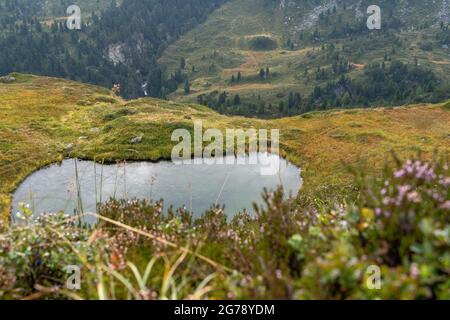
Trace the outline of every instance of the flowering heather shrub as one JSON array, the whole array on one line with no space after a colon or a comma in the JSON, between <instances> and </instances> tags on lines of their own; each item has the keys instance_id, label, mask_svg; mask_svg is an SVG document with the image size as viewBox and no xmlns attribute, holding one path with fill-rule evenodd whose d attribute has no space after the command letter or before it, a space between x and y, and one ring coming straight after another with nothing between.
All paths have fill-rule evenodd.
<instances>
[{"instance_id":1,"label":"flowering heather shrub","mask_svg":"<svg viewBox=\"0 0 450 320\"><path fill-rule=\"evenodd\" d=\"M277 193L266 197L266 208L258 213L253 222L260 228L254 228L238 248L237 252L230 252L230 261L236 261L236 256L247 262L241 264L252 267L245 269L233 266L249 275L231 284L235 289L235 298L273 298L332 299L369 299L373 298L394 299L450 299L450 212L448 205L450 198L449 183L450 177L447 158L439 161L427 162L414 159L401 164L398 160L396 166L386 166L380 178L368 178L360 180L361 200L353 205L339 205L335 208L324 207L301 210L277 199ZM370 274L368 270L373 266L379 267L382 282L380 290L371 290L368 284Z\"/></svg>"},{"instance_id":2,"label":"flowering heather shrub","mask_svg":"<svg viewBox=\"0 0 450 320\"><path fill-rule=\"evenodd\" d=\"M34 292L36 284L47 286L61 285L66 277L64 268L69 265L79 265L80 261L71 247L82 250L81 246L88 236L86 230L76 227L71 223L63 223L68 218L59 214L42 216L32 225L18 225L0 235L0 298L5 297L13 298L26 296Z\"/></svg>"},{"instance_id":3,"label":"flowering heather shrub","mask_svg":"<svg viewBox=\"0 0 450 320\"><path fill-rule=\"evenodd\" d=\"M366 212L366 217L360 220L359 229L359 241L355 243L363 248L366 254L377 263L401 270L411 283L417 288L416 297L425 298L450 298L450 172L447 159L431 162L426 162L419 160L409 160L403 164L398 161L395 168L386 167L382 178L369 185L364 193L364 201L361 205L370 208Z\"/></svg>"},{"instance_id":4,"label":"flowering heather shrub","mask_svg":"<svg viewBox=\"0 0 450 320\"><path fill-rule=\"evenodd\" d=\"M369 187L365 195L365 204L374 209L373 223L362 234L369 242L368 247L372 247L370 251L378 257L380 261L392 266L396 266L402 263L406 258L410 261L413 255L424 253L427 248L435 248L435 255L439 253L439 248L445 247L445 241L448 241L450 216L450 172L447 164L408 160L407 162L394 169L385 168L384 176L373 185Z\"/></svg>"},{"instance_id":5,"label":"flowering heather shrub","mask_svg":"<svg viewBox=\"0 0 450 320\"><path fill-rule=\"evenodd\" d=\"M100 221L93 231L64 221L60 215L47 216L32 225L14 227L0 236L0 295L7 298L29 296L42 286L58 288L46 293L45 297L73 297L62 290L65 277L63 266L70 264L83 264L83 289L75 294L80 298L141 299L193 298L252 299L450 299L450 232L449 183L450 177L447 158L428 162L414 160L387 166L379 177L356 179L355 183L360 191L360 198L357 202L328 205L329 201L321 201L321 206L305 207L292 200L283 201L283 191L264 192L265 206L255 209L256 215L243 212L228 220L222 208L214 206L199 219L194 220L191 214L183 209L163 214L162 202L112 200L99 207L99 214L130 227ZM374 267L380 271L380 288L373 288L370 270ZM132 228L143 231L138 235Z\"/></svg>"},{"instance_id":6,"label":"flowering heather shrub","mask_svg":"<svg viewBox=\"0 0 450 320\"><path fill-rule=\"evenodd\" d=\"M403 163L397 160L396 166L386 166L380 178L364 178L360 184L361 198L359 203L346 209L340 223L332 228L335 236L325 235L326 240L331 246L319 248L317 257L311 259L304 269L301 281L300 298L339 298L428 299L448 299L450 295L450 211L448 207L450 174L447 159L430 162L418 160L410 160ZM380 290L368 290L366 270L371 266L377 266L381 269L382 283ZM320 227L321 232L326 228Z\"/></svg>"}]
</instances>

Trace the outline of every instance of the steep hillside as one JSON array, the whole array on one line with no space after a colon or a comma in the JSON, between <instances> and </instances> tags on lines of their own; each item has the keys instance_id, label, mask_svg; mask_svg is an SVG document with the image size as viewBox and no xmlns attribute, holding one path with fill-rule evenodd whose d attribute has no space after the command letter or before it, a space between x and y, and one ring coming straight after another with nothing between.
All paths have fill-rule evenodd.
<instances>
[{"instance_id":1,"label":"steep hillside","mask_svg":"<svg viewBox=\"0 0 450 320\"><path fill-rule=\"evenodd\" d=\"M77 1L81 11L81 30L69 30L66 25L66 10L71 3L66 0L47 1L19 0L0 1L0 75L16 72L31 73L40 75L61 77L94 84L110 88L115 84L121 84L121 95L127 98L150 96L158 97L164 95L167 85L156 61L166 46L201 22L205 20L209 13L227 0L188 0L184 1L172 0L162 1L158 0L94 1Z\"/></svg>"},{"instance_id":2,"label":"steep hillside","mask_svg":"<svg viewBox=\"0 0 450 320\"><path fill-rule=\"evenodd\" d=\"M152 99L125 101L102 88L59 79L14 74L15 80L6 82L0 78L0 201L2 212L8 211L9 195L23 178L40 167L67 157L76 157L110 161L121 160L156 160L170 157L173 144L170 140L173 130L181 127L192 130L194 119L204 120L204 125L209 128L273 128L281 130L281 147L283 155L302 167L305 184L303 194L312 190L330 194L341 192L347 185L349 175L344 164L356 165L372 170L378 169L384 162L389 151L393 150L403 155L412 155L419 151L429 155L436 149L450 151L450 134L448 124L450 120L449 106L433 105L420 105L399 108L322 112L270 121L224 116L202 106L190 104L182 104ZM143 138L141 143L133 144L131 140L138 136Z\"/></svg>"},{"instance_id":3,"label":"steep hillside","mask_svg":"<svg viewBox=\"0 0 450 320\"><path fill-rule=\"evenodd\" d=\"M183 74L189 81L169 97L173 99L206 104L223 113L268 116L280 116L330 108L338 106L349 107L375 105L395 105L431 101L441 101L448 98L450 74L450 32L448 28L450 9L449 1L379 1L382 20L381 30L368 30L367 25L369 1L343 0L287 1L250 0L245 1L234 0L227 3L213 13L206 22L198 26L169 47L158 62L165 67L166 75L179 79Z\"/></svg>"},{"instance_id":4,"label":"steep hillside","mask_svg":"<svg viewBox=\"0 0 450 320\"><path fill-rule=\"evenodd\" d=\"M379 1L382 17L382 30L368 30L366 25L368 0L312 0L304 1L258 0L191 0L183 1L173 0L79 1L82 18L82 30L68 30L65 24L67 7L72 3L66 0L49 1L9 0L0 3L0 75L15 72L61 77L111 88L115 84L121 84L120 95L126 98L148 96L174 99L207 105L222 113L269 117L278 117L337 107L352 107L406 104L443 101L450 97L450 61L449 0L423 1Z\"/></svg>"}]
</instances>

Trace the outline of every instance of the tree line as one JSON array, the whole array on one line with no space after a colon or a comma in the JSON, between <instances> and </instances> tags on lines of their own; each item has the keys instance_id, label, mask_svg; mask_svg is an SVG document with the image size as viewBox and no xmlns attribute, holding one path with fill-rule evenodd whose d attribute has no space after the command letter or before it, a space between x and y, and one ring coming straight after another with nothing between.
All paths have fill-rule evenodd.
<instances>
[{"instance_id":1,"label":"tree line","mask_svg":"<svg viewBox=\"0 0 450 320\"><path fill-rule=\"evenodd\" d=\"M56 20L45 23L37 18L34 13L43 5L43 1L17 0L7 0L0 3L0 44L0 74L15 72L31 73L66 78L99 85L110 88L116 83L121 85L121 94L127 98L136 98L146 94L155 97L164 97L183 76L177 75L165 79L157 61L166 46L198 24L205 20L209 13L227 0L164 0L126 0L118 7L115 0L100 13L93 13L83 21L81 31L67 30L64 20ZM118 51L122 59L115 61L110 56L110 52ZM64 9L61 16L66 14Z\"/></svg>"},{"instance_id":2,"label":"tree line","mask_svg":"<svg viewBox=\"0 0 450 320\"><path fill-rule=\"evenodd\" d=\"M208 106L222 113L248 116L269 117L275 117L297 115L317 110L326 110L336 108L372 107L379 106L398 105L428 102L435 103L450 98L450 83L441 81L431 70L422 67L415 63L410 64L395 60L381 63L375 63L365 66L363 77L354 79L342 74L338 80L329 81L324 85L316 85L310 94L304 95L298 92L288 92L281 97L278 103L267 103L261 96L251 99L251 103L242 103L243 99L239 94L231 95L225 91L221 92L216 91L198 96L198 103Z\"/></svg>"}]
</instances>

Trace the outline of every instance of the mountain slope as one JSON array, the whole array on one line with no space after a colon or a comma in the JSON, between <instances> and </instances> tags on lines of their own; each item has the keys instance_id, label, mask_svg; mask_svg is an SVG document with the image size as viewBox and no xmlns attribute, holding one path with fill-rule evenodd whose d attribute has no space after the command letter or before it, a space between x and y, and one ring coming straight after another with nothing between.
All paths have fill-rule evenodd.
<instances>
[{"instance_id":1,"label":"mountain slope","mask_svg":"<svg viewBox=\"0 0 450 320\"><path fill-rule=\"evenodd\" d=\"M450 117L449 105L445 108L440 105L422 105L389 109L339 111L312 113L306 115L269 121L225 116L199 105L174 103L162 100L148 99L125 101L103 88L60 79L16 74L13 82L5 83L0 79L0 196L1 212L8 212L9 195L25 177L38 168L66 157L75 157L110 161L121 160L148 160L169 159L174 143L170 141L173 130L180 128L192 130L194 120L202 120L206 128L260 128L281 130L281 153L302 167L305 184L303 194L311 191L331 193L345 188L349 181L349 175L343 163L364 167L370 170L377 170L383 164L390 149L408 157L419 151L429 155L435 150L450 151L449 127ZM133 144L131 140L139 135L143 137L141 144Z\"/></svg>"},{"instance_id":2,"label":"mountain slope","mask_svg":"<svg viewBox=\"0 0 450 320\"><path fill-rule=\"evenodd\" d=\"M343 0L291 1L250 0L246 1L233 0L227 3L210 15L207 21L195 28L169 47L158 62L165 67L166 76L184 74L189 80L189 91L182 84L170 97L175 100L204 103L224 113L267 116L280 116L339 106L348 107L375 105L393 105L427 101L438 101L448 98L450 74L450 33L448 26L450 13L448 1L378 1L382 11L382 29L370 31L366 26L368 1ZM180 61L186 60L186 66L180 70Z\"/></svg>"},{"instance_id":3,"label":"mountain slope","mask_svg":"<svg viewBox=\"0 0 450 320\"><path fill-rule=\"evenodd\" d=\"M177 99L208 105L221 112L266 117L277 117L337 107L355 107L377 105L392 105L442 101L449 97L450 52L449 5L448 0L424 1L379 1L382 11L382 30L369 31L366 26L366 9L371 3L366 0L305 0L301 1L261 0L189 0L185 1L171 0L79 1L83 25L80 31L69 31L65 25L66 8L71 2L66 0L49 1L11 0L0 3L0 74L22 72L61 77L100 85L110 89L113 84L121 84L121 96L128 98L147 96Z\"/></svg>"},{"instance_id":4,"label":"mountain slope","mask_svg":"<svg viewBox=\"0 0 450 320\"><path fill-rule=\"evenodd\" d=\"M162 1L158 0L94 1L82 1L77 3L81 10L82 25L81 30L69 30L66 25L66 9L71 3L66 0L47 1L16 0L0 3L0 75L15 72L20 72L62 77L95 84L110 88L115 84L121 84L121 95L127 98L141 97L145 95L162 96L167 86L156 61L163 49L170 43L205 19L209 13L227 0L187 0L183 1L173 0Z\"/></svg>"}]
</instances>

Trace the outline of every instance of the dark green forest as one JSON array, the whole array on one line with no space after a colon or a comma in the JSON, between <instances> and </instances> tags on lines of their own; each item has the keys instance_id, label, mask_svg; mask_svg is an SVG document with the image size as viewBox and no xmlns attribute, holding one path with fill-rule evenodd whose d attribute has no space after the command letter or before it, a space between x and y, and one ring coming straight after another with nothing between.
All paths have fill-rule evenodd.
<instances>
[{"instance_id":1,"label":"dark green forest","mask_svg":"<svg viewBox=\"0 0 450 320\"><path fill-rule=\"evenodd\" d=\"M406 64L399 61L375 63L365 68L363 77L354 80L343 73L337 81L330 81L324 86L316 86L311 94L304 96L297 92L290 92L287 98L280 98L279 105L267 104L258 96L254 104L242 104L240 95L230 95L226 92L214 92L208 95L201 95L197 98L199 103L210 107L222 113L250 116L267 117L295 115L318 110L326 110L336 108L347 108L398 105L428 102L435 103L450 98L450 86L448 82L442 82L432 71L419 66ZM323 69L318 68L315 72L314 77L324 77Z\"/></svg>"},{"instance_id":2,"label":"dark green forest","mask_svg":"<svg viewBox=\"0 0 450 320\"><path fill-rule=\"evenodd\" d=\"M168 85L156 61L166 46L206 18L209 13L222 4L225 0L126 0L119 7L114 0L99 13L94 12L88 16L83 15L81 30L68 30L65 19L57 19L44 24L39 16L44 1L16 0L0 1L0 42L0 74L7 74L13 72L22 72L59 77L95 84L110 88L116 83L121 85L121 94L128 99L147 95L157 97L163 97ZM123 59L115 63L108 58L108 51L120 48ZM61 5L60 17L66 16L66 6Z\"/></svg>"}]
</instances>

